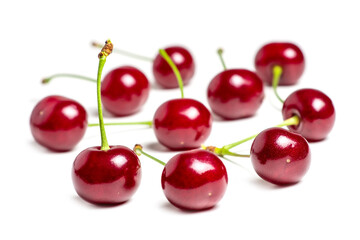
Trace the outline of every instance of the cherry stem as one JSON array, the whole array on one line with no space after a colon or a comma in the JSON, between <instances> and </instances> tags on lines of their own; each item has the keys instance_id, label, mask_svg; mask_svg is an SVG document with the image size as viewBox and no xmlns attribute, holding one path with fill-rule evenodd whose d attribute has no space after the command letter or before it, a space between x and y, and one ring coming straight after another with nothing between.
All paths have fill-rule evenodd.
<instances>
[{"instance_id":1,"label":"cherry stem","mask_svg":"<svg viewBox=\"0 0 360 240\"><path fill-rule=\"evenodd\" d=\"M113 51L115 53L123 55L134 58L146 61L153 62L153 60L152 58L140 55L126 51L120 49L114 48ZM96 42L92 42L92 46L99 48L102 48L102 44L100 44Z\"/></svg>"},{"instance_id":2,"label":"cherry stem","mask_svg":"<svg viewBox=\"0 0 360 240\"><path fill-rule=\"evenodd\" d=\"M170 57L164 49L160 49L159 52L159 53L169 65L172 69L177 79L178 83L181 93L181 98L184 98L183 83L183 81L180 73L177 67Z\"/></svg>"},{"instance_id":3,"label":"cherry stem","mask_svg":"<svg viewBox=\"0 0 360 240\"><path fill-rule=\"evenodd\" d=\"M222 54L223 54L223 49L221 48L220 47L217 51L218 54L221 61L222 65L225 71L226 69L227 71L227 68L224 61Z\"/></svg>"},{"instance_id":4,"label":"cherry stem","mask_svg":"<svg viewBox=\"0 0 360 240\"><path fill-rule=\"evenodd\" d=\"M101 137L101 150L105 151L110 149L107 139L105 130L104 125L102 109L101 96L101 79L102 71L106 61L107 56L112 53L113 45L110 40L107 40L104 46L98 56L99 60L98 72L97 77L97 94L98 112L100 129Z\"/></svg>"},{"instance_id":5,"label":"cherry stem","mask_svg":"<svg viewBox=\"0 0 360 240\"><path fill-rule=\"evenodd\" d=\"M139 157L142 154L159 163L163 165L164 167L166 164L166 163L150 155L143 151L143 147L139 144L136 144L133 149L133 150Z\"/></svg>"},{"instance_id":6,"label":"cherry stem","mask_svg":"<svg viewBox=\"0 0 360 240\"><path fill-rule=\"evenodd\" d=\"M63 73L59 73L61 74L55 74L49 77L43 79L42 82L44 84L45 84L49 83L52 79L62 77L76 78L92 82L97 82L97 80L92 78L79 75L73 74Z\"/></svg>"},{"instance_id":7,"label":"cherry stem","mask_svg":"<svg viewBox=\"0 0 360 240\"><path fill-rule=\"evenodd\" d=\"M281 66L275 65L273 68L273 77L272 86L275 94L278 99L281 103L284 103L284 101L279 95L277 91L277 89L281 75L282 75L283 70Z\"/></svg>"},{"instance_id":8,"label":"cherry stem","mask_svg":"<svg viewBox=\"0 0 360 240\"><path fill-rule=\"evenodd\" d=\"M256 134L231 144L226 145L221 148L216 147L212 146L208 147L204 147L202 148L210 151L220 156L226 156L224 155L235 156L244 157L248 157L251 155L243 155L239 154L229 151L231 149L239 145L255 138L258 134L259 133ZM281 127L293 125L298 125L300 122L300 118L296 115L294 115L294 116L290 118L275 126L276 127Z\"/></svg>"},{"instance_id":9,"label":"cherry stem","mask_svg":"<svg viewBox=\"0 0 360 240\"><path fill-rule=\"evenodd\" d=\"M147 126L152 127L153 123L152 121L144 121L142 122L127 122L111 123L104 123L105 126L124 125L149 125ZM97 123L89 123L88 126L89 127L99 126L99 124Z\"/></svg>"}]
</instances>

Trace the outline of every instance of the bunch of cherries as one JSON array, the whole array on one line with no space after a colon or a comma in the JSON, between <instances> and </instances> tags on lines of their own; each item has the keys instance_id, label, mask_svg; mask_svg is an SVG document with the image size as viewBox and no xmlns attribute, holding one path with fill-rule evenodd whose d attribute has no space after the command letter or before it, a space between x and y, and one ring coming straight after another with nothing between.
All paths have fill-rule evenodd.
<instances>
[{"instance_id":1,"label":"bunch of cherries","mask_svg":"<svg viewBox=\"0 0 360 240\"><path fill-rule=\"evenodd\" d=\"M31 132L38 143L53 151L70 151L83 137L87 127L100 126L101 146L88 148L79 153L73 164L72 173L73 184L78 195L86 201L96 204L118 204L128 201L136 191L141 181L141 165L138 157L142 154L163 165L164 169L161 178L161 185L167 199L176 207L186 210L201 210L213 207L225 194L228 181L226 169L219 157L226 156L250 157L256 173L266 181L279 185L290 185L299 182L306 173L310 164L310 148L308 142L324 140L332 128L335 120L335 111L332 101L323 92L313 89L301 89L294 92L283 101L277 93L277 86L296 84L304 71L305 63L303 54L297 46L291 43L270 43L262 47L255 56L256 72L243 69L227 69L224 62L221 48L218 53L224 69L210 81L207 91L208 103L213 113L225 119L240 119L253 116L264 100L264 84L272 86L277 97L283 104L282 113L284 121L276 126L239 141L219 147L202 145L210 134L212 125L212 114L202 103L196 100L184 97L183 86L189 83L194 74L195 68L194 61L189 51L179 46L160 49L155 59L141 58L152 61L154 78L158 84L164 88L180 88L181 98L166 101L157 108L152 121L113 123L104 123L102 112L102 103L106 110L116 116L127 116L139 111L148 98L150 87L147 77L138 69L130 66L123 66L112 70L102 79L102 71L108 56L112 51L134 56L139 56L113 48L111 41L107 40L104 45L94 43L95 47L100 47L98 75L96 79L72 74L57 74L43 80L44 84L58 77L73 77L95 82L97 86L97 95L99 123L88 124L86 110L82 105L71 99L60 96L49 96L41 100L33 109L30 119ZM152 127L158 141L171 150L184 151L177 154L166 163L144 152L141 145L136 145L132 150L124 146L108 145L104 125L125 125L127 124L143 124ZM242 155L231 151L232 148L253 139L249 155ZM289 130L284 130L283 126L288 126Z\"/></svg>"}]
</instances>

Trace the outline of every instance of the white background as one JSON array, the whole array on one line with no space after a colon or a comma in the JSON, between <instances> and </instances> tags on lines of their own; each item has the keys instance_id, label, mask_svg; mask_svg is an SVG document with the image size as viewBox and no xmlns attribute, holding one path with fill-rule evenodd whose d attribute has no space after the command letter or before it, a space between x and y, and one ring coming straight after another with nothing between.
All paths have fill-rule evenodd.
<instances>
[{"instance_id":1,"label":"white background","mask_svg":"<svg viewBox=\"0 0 360 240\"><path fill-rule=\"evenodd\" d=\"M355 1L288 1L150 1L2 1L0 5L1 46L0 57L1 100L0 239L220 239L360 239L359 226L360 203L359 192L360 174L359 139L359 92L360 40L359 33L360 13ZM299 45L306 56L306 69L298 85L279 89L279 94L284 98L297 88L310 87L323 91L333 100L337 113L335 127L325 141L311 144L312 164L308 173L298 185L282 188L262 181L253 170L249 160L232 158L233 162L225 161L229 178L228 190L221 202L212 210L194 213L180 211L168 203L162 192L160 182L162 166L141 156L143 175L140 187L130 201L117 207L99 207L86 203L78 197L72 185L71 168L74 158L82 149L100 144L99 129L89 128L84 138L73 151L65 153L52 153L35 143L30 133L29 119L32 108L42 98L51 94L59 94L75 99L85 106L89 115L89 122L96 122L96 88L94 84L70 79L58 79L47 86L40 85L41 78L60 72L73 73L96 77L98 50L89 46L92 40L104 42L108 37L116 47L154 57L159 48L180 44L191 50L196 62L196 73L190 85L185 88L185 96L200 100L207 106L206 89L209 82L222 68L216 53L218 47L224 47L224 57L228 67L254 69L253 61L256 51L268 41L290 41ZM205 144L221 146L241 139L282 121L280 106L271 89L267 88L264 103L254 118L227 122L215 119L212 132ZM152 129L136 126L131 127L106 127L109 144L120 144L130 147L140 142L148 152L166 161L175 155L158 144ZM105 122L120 121L151 120L155 110L165 100L181 96L178 90L163 90L153 84L148 101L140 113L118 120L105 113ZM114 54L108 58L103 73L121 65L132 65L140 68L154 84L150 63ZM236 148L239 152L248 153L250 144Z\"/></svg>"}]
</instances>

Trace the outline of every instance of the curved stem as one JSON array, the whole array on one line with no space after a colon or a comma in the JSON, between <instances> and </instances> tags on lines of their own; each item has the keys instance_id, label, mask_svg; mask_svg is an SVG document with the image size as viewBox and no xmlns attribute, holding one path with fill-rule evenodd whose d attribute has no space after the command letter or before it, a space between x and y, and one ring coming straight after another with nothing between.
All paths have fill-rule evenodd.
<instances>
[{"instance_id":1,"label":"curved stem","mask_svg":"<svg viewBox=\"0 0 360 240\"><path fill-rule=\"evenodd\" d=\"M276 66L273 67L273 77L272 86L275 94L278 99L281 103L284 103L284 101L279 95L277 91L277 89L281 75L282 75L282 71L283 71L281 66L276 65Z\"/></svg>"},{"instance_id":2,"label":"curved stem","mask_svg":"<svg viewBox=\"0 0 360 240\"><path fill-rule=\"evenodd\" d=\"M109 126L122 125L149 125L147 126L152 127L153 123L152 121L145 121L141 122L128 122L112 123L104 123L105 126ZM89 123L88 126L89 127L99 126L99 124L97 123Z\"/></svg>"},{"instance_id":3,"label":"curved stem","mask_svg":"<svg viewBox=\"0 0 360 240\"><path fill-rule=\"evenodd\" d=\"M159 163L163 165L164 167L166 164L166 163L150 155L143 151L143 149L141 145L140 144L136 144L134 147L133 151L139 156L142 154Z\"/></svg>"},{"instance_id":4,"label":"curved stem","mask_svg":"<svg viewBox=\"0 0 360 240\"><path fill-rule=\"evenodd\" d=\"M218 54L221 61L222 65L225 71L226 70L227 70L224 60L222 55L223 53L223 49L219 48L217 51Z\"/></svg>"},{"instance_id":5,"label":"curved stem","mask_svg":"<svg viewBox=\"0 0 360 240\"><path fill-rule=\"evenodd\" d=\"M172 69L174 73L176 76L181 93L181 98L184 98L183 85L183 83L181 75L177 67L170 57L166 52L164 49L160 49L159 52L159 53L169 65Z\"/></svg>"},{"instance_id":6,"label":"curved stem","mask_svg":"<svg viewBox=\"0 0 360 240\"><path fill-rule=\"evenodd\" d=\"M226 145L221 148L215 147L202 147L220 156L230 155L231 156L235 156L246 157L249 155L243 155L239 154L229 151L231 149L241 144L251 140L255 138L259 133L258 133L251 136L236 142ZM290 118L285 120L281 123L275 126L276 127L281 127L293 125L298 125L300 122L300 118L296 115L294 115L294 116Z\"/></svg>"},{"instance_id":7,"label":"curved stem","mask_svg":"<svg viewBox=\"0 0 360 240\"><path fill-rule=\"evenodd\" d=\"M97 93L98 113L99 121L101 137L101 150L105 150L105 151L110 149L109 144L108 144L105 130L104 125L102 109L101 96L101 79L102 71L106 61L107 56L112 52L112 51L113 46L110 40L105 41L105 45L102 49L98 56L99 58L99 62L97 78Z\"/></svg>"},{"instance_id":8,"label":"curved stem","mask_svg":"<svg viewBox=\"0 0 360 240\"><path fill-rule=\"evenodd\" d=\"M114 48L113 51L115 53L123 55L134 58L141 60L152 62L153 62L153 58L148 57L140 55L126 51L120 49ZM92 46L99 48L102 48L102 44L96 43L97 42L92 42Z\"/></svg>"},{"instance_id":9,"label":"curved stem","mask_svg":"<svg viewBox=\"0 0 360 240\"><path fill-rule=\"evenodd\" d=\"M62 77L76 78L92 82L97 82L97 80L92 78L87 77L75 74L61 73L59 74L55 74L49 77L43 79L42 82L44 84L45 84L49 83L52 79Z\"/></svg>"}]
</instances>

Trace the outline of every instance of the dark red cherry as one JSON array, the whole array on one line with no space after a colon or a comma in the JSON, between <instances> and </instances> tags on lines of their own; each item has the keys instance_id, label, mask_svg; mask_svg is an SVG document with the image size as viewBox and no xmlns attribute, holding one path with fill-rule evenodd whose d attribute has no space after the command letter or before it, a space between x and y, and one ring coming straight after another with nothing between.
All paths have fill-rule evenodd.
<instances>
[{"instance_id":1,"label":"dark red cherry","mask_svg":"<svg viewBox=\"0 0 360 240\"><path fill-rule=\"evenodd\" d=\"M322 92L318 90L312 89L301 89L294 92L286 98L283 105L282 112L283 118L286 119L296 115L300 118L300 123L297 125L287 126L292 131L300 134L304 137L309 141L318 141L324 139L332 129L335 121L335 109L333 104L330 98Z\"/></svg>"},{"instance_id":2,"label":"dark red cherry","mask_svg":"<svg viewBox=\"0 0 360 240\"><path fill-rule=\"evenodd\" d=\"M130 115L135 113L139 111L146 101L148 97L150 88L148 80L146 76L139 70L133 67L129 66L122 66L124 67L119 67L109 72L105 77L102 82L101 90L102 100L105 109L111 113L115 115L120 116Z\"/></svg>"},{"instance_id":3,"label":"dark red cherry","mask_svg":"<svg viewBox=\"0 0 360 240\"><path fill-rule=\"evenodd\" d=\"M35 140L42 145L53 151L67 151L72 149L83 137L87 128L87 114L83 106L71 99L60 96L53 95L44 98L35 106L31 114L30 123L31 132Z\"/></svg>"},{"instance_id":4,"label":"dark red cherry","mask_svg":"<svg viewBox=\"0 0 360 240\"><path fill-rule=\"evenodd\" d=\"M193 76L195 71L195 64L192 56L189 51L182 47L176 46L172 47L165 48L166 53L168 54L178 69L182 78L184 86L188 84ZM153 62L153 72L156 82L160 85L165 88L177 88L179 87L177 79L172 69L163 57L158 53Z\"/></svg>"},{"instance_id":5,"label":"dark red cherry","mask_svg":"<svg viewBox=\"0 0 360 240\"><path fill-rule=\"evenodd\" d=\"M218 203L225 193L228 182L227 172L225 167L221 160L213 153L203 150L193 150L178 154L171 158L165 166L162 175L161 182L164 193L169 202L179 208L187 210L201 210L210 208Z\"/></svg>"},{"instance_id":6,"label":"dark red cherry","mask_svg":"<svg viewBox=\"0 0 360 240\"><path fill-rule=\"evenodd\" d=\"M254 140L252 144L250 154L252 163L255 170L258 175L265 180L278 185L285 185L294 184L300 181L306 173L310 165L311 155L309 145L305 138L298 134L290 132L281 128L270 128L261 132Z\"/></svg>"},{"instance_id":7,"label":"dark red cherry","mask_svg":"<svg viewBox=\"0 0 360 240\"><path fill-rule=\"evenodd\" d=\"M100 149L100 147L91 147L84 150L77 156L73 164L72 175L73 184L78 195L86 201L96 204L120 204L130 199L137 189L140 183L141 177L141 169L140 162L137 155L129 148L122 146L110 146L110 149L105 151Z\"/></svg>"},{"instance_id":8,"label":"dark red cherry","mask_svg":"<svg viewBox=\"0 0 360 240\"><path fill-rule=\"evenodd\" d=\"M255 59L255 64L256 72L261 79L268 85L272 85L273 77L273 70L274 66L279 65L282 69L282 74L279 81L279 85L293 85L297 83L305 68L305 63L304 56L302 52L299 47L294 44L285 42L275 42L264 45L257 53Z\"/></svg>"},{"instance_id":9,"label":"dark red cherry","mask_svg":"<svg viewBox=\"0 0 360 240\"><path fill-rule=\"evenodd\" d=\"M176 99L170 100L162 104L157 110L154 115L153 124L154 131L157 138L160 143L172 150L183 150L197 148L206 140L210 133L212 124L212 118L208 109L201 103L193 99L181 98L183 99Z\"/></svg>"},{"instance_id":10,"label":"dark red cherry","mask_svg":"<svg viewBox=\"0 0 360 240\"><path fill-rule=\"evenodd\" d=\"M247 117L254 115L262 103L264 96L263 84L261 80L254 72L243 69L229 69L231 70L226 70L220 73L213 78L210 83L207 90L207 98L212 111L218 115L226 119L235 119Z\"/></svg>"}]
</instances>

